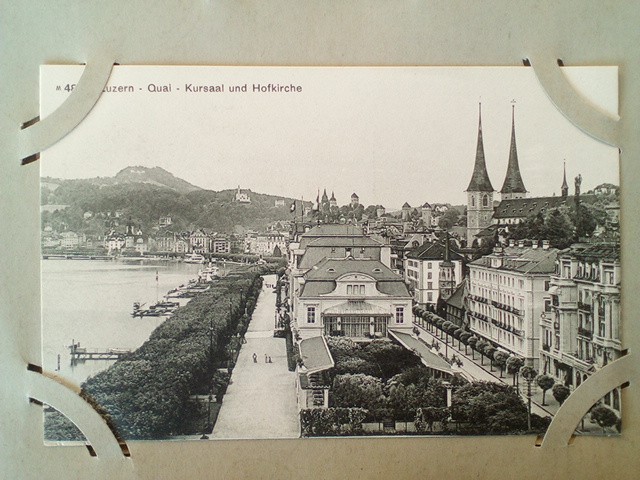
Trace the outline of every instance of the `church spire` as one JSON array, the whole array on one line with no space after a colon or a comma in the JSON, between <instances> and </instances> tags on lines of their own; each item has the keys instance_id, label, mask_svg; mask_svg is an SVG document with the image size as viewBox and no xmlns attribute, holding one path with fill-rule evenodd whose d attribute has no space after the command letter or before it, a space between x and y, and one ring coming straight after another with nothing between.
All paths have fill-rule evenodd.
<instances>
[{"instance_id":1,"label":"church spire","mask_svg":"<svg viewBox=\"0 0 640 480\"><path fill-rule=\"evenodd\" d=\"M481 102L479 105L479 116L478 133L476 157L472 178L466 191L470 191L493 192L494 190L489 178L486 167L483 143L481 116Z\"/></svg>"},{"instance_id":2,"label":"church spire","mask_svg":"<svg viewBox=\"0 0 640 480\"><path fill-rule=\"evenodd\" d=\"M505 179L502 188L500 192L503 199L516 198L522 198L527 192L522 179L519 167L516 143L515 128L515 122L514 115L515 105L512 105L512 121L511 140L509 157L507 171Z\"/></svg>"},{"instance_id":3,"label":"church spire","mask_svg":"<svg viewBox=\"0 0 640 480\"><path fill-rule=\"evenodd\" d=\"M563 162L563 182L561 188L561 193L562 197L567 197L568 195L569 188L566 179L566 162Z\"/></svg>"}]
</instances>

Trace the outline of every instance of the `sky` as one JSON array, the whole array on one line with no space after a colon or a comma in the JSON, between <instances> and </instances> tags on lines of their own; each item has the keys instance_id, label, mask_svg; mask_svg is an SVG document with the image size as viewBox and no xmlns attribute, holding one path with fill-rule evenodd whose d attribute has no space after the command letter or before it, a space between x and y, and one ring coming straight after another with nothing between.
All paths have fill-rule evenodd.
<instances>
[{"instance_id":1,"label":"sky","mask_svg":"<svg viewBox=\"0 0 640 480\"><path fill-rule=\"evenodd\" d=\"M476 150L479 102L482 106L483 136L487 169L494 188L499 191L504 180L509 153L512 106L515 106L515 123L520 170L530 196L559 195L564 161L571 190L574 176L582 174L582 192L605 182L619 184L618 151L576 129L549 100L529 67L273 67L115 66L107 86L133 86L133 92L104 92L92 111L74 131L41 154L41 175L62 178L85 178L114 175L126 166L159 166L195 185L216 191L240 186L256 192L312 200L326 188L329 195L334 191L339 205L347 204L352 193L357 193L363 205L380 204L392 210L407 202L414 207L426 203L466 203L465 191L472 174ZM613 67L563 68L581 94L603 110L617 114L617 69ZM69 96L64 86L78 81L83 66L43 66L41 72L41 115L43 119ZM302 87L298 92L254 92L254 84ZM224 86L224 92L191 92L198 86ZM246 85L247 91L230 92L230 87ZM171 92L151 91L171 85Z\"/></svg>"}]
</instances>

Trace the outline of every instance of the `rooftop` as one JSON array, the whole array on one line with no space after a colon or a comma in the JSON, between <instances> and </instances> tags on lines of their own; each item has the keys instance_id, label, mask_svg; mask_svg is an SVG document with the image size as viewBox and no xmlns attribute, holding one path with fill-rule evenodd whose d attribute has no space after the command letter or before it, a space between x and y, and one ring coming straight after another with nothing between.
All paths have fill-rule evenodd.
<instances>
[{"instance_id":1,"label":"rooftop","mask_svg":"<svg viewBox=\"0 0 640 480\"><path fill-rule=\"evenodd\" d=\"M578 258L580 260L608 260L619 261L620 257L620 245L617 243L596 243L592 244L574 244L568 249L561 252L560 255L564 257L568 255Z\"/></svg>"},{"instance_id":2,"label":"rooftop","mask_svg":"<svg viewBox=\"0 0 640 480\"><path fill-rule=\"evenodd\" d=\"M329 280L334 281L341 276L350 273L358 273L367 275L379 281L403 281L400 277L378 260L366 259L356 259L351 257L340 259L325 259L314 266L305 275L306 281Z\"/></svg>"},{"instance_id":3,"label":"rooftop","mask_svg":"<svg viewBox=\"0 0 640 480\"><path fill-rule=\"evenodd\" d=\"M426 242L410 251L406 256L407 258L425 260L445 260L445 245L438 242L429 243L431 242ZM464 260L462 256L450 248L450 259L453 261L459 261Z\"/></svg>"},{"instance_id":4,"label":"rooftop","mask_svg":"<svg viewBox=\"0 0 640 480\"><path fill-rule=\"evenodd\" d=\"M502 265L499 267L492 267L498 270L502 270L523 273L553 273L555 270L555 262L559 250L554 248L512 247L505 247L502 253L494 253L471 262L469 266L491 267L493 258L502 257Z\"/></svg>"},{"instance_id":5,"label":"rooftop","mask_svg":"<svg viewBox=\"0 0 640 480\"><path fill-rule=\"evenodd\" d=\"M539 197L502 200L496 208L493 215L494 219L507 218L525 218L529 216L535 215L540 212L544 214L547 210L559 207L563 205L573 205L575 202L575 196L569 196L565 197L559 196L551 196L549 197ZM591 204L595 203L598 197L592 194L580 195L580 201Z\"/></svg>"},{"instance_id":6,"label":"rooftop","mask_svg":"<svg viewBox=\"0 0 640 480\"><path fill-rule=\"evenodd\" d=\"M325 340L323 336L318 336L302 340L299 345L301 358L304 366L307 371L307 374L329 369L334 366L334 362Z\"/></svg>"},{"instance_id":7,"label":"rooftop","mask_svg":"<svg viewBox=\"0 0 640 480\"><path fill-rule=\"evenodd\" d=\"M402 346L418 355L425 366L437 370L453 375L453 371L449 363L447 362L437 354L432 352L428 346L418 339L409 334L395 330L390 329L389 332Z\"/></svg>"}]
</instances>

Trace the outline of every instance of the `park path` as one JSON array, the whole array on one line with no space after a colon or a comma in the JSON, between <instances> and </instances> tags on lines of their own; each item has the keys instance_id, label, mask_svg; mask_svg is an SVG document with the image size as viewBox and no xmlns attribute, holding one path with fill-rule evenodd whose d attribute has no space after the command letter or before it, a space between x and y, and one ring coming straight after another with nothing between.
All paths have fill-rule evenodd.
<instances>
[{"instance_id":1,"label":"park path","mask_svg":"<svg viewBox=\"0 0 640 480\"><path fill-rule=\"evenodd\" d=\"M295 373L288 371L285 339L273 337L275 306L275 295L272 290L276 280L276 275L266 275L246 336L247 343L242 345L240 352L211 437L215 439L299 438L300 432L295 385ZM270 356L273 363L265 363L265 355ZM257 356L257 364L253 359L254 352Z\"/></svg>"}]
</instances>

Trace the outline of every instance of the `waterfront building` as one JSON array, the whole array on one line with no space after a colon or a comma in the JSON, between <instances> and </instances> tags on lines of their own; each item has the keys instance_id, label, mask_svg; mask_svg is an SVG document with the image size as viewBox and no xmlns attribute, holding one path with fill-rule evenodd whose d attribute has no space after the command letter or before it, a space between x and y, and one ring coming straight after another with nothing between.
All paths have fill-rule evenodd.
<instances>
[{"instance_id":1,"label":"waterfront building","mask_svg":"<svg viewBox=\"0 0 640 480\"><path fill-rule=\"evenodd\" d=\"M197 229L189 234L189 251L193 253L202 254L210 253L210 246L212 233L203 229Z\"/></svg>"},{"instance_id":2,"label":"waterfront building","mask_svg":"<svg viewBox=\"0 0 640 480\"><path fill-rule=\"evenodd\" d=\"M184 234L177 235L174 244L174 252L180 254L185 254L190 253L190 248L189 233L182 233Z\"/></svg>"},{"instance_id":3,"label":"waterfront building","mask_svg":"<svg viewBox=\"0 0 640 480\"><path fill-rule=\"evenodd\" d=\"M271 231L264 233L257 233L253 232L249 233L245 236L245 253L249 253L257 255L272 256L276 246L282 252L287 250L287 239L288 235L284 233L275 231Z\"/></svg>"},{"instance_id":4,"label":"waterfront building","mask_svg":"<svg viewBox=\"0 0 640 480\"><path fill-rule=\"evenodd\" d=\"M450 296L453 292L454 287L463 280L463 257L456 252L450 251L444 243L437 241L432 242L426 242L406 253L404 263L404 279L412 287L414 299L418 304L435 308L441 295L441 280ZM447 278L444 277L441 271L444 267L447 273Z\"/></svg>"},{"instance_id":5,"label":"waterfront building","mask_svg":"<svg viewBox=\"0 0 640 480\"><path fill-rule=\"evenodd\" d=\"M106 235L104 241L104 245L110 255L115 252L120 252L125 246L126 241L125 239L125 235L113 231Z\"/></svg>"},{"instance_id":6,"label":"waterfront building","mask_svg":"<svg viewBox=\"0 0 640 480\"><path fill-rule=\"evenodd\" d=\"M469 266L468 316L470 329L474 334L487 340L503 349L524 359L526 364L538 369L539 359L539 320L542 313L550 308L550 279L555 269L555 263L558 249L548 247L548 241L541 246L534 244L526 247L522 241L516 247L496 247L491 254L471 262Z\"/></svg>"},{"instance_id":7,"label":"waterfront building","mask_svg":"<svg viewBox=\"0 0 640 480\"><path fill-rule=\"evenodd\" d=\"M299 307L295 318L300 335L305 338L323 335L339 335L361 340L369 338L387 338L388 329L412 330L411 308L412 299L403 280L378 260L368 259L360 259L350 256L345 258L323 260L304 274L298 294Z\"/></svg>"},{"instance_id":8,"label":"waterfront building","mask_svg":"<svg viewBox=\"0 0 640 480\"><path fill-rule=\"evenodd\" d=\"M618 243L604 243L582 244L578 243L558 254L555 271L551 278L550 305L544 315L540 317L540 327L542 342L540 350L541 370L571 388L577 387L592 374L622 355L620 336L620 248ZM619 391L615 390L604 398L604 403L619 411Z\"/></svg>"},{"instance_id":9,"label":"waterfront building","mask_svg":"<svg viewBox=\"0 0 640 480\"><path fill-rule=\"evenodd\" d=\"M215 254L224 254L231 253L231 243L228 238L220 236L214 236L211 241L211 252Z\"/></svg>"},{"instance_id":10,"label":"waterfront building","mask_svg":"<svg viewBox=\"0 0 640 480\"><path fill-rule=\"evenodd\" d=\"M156 250L160 252L173 252L174 250L176 239L176 233L169 231L165 231L157 234L155 238L156 246Z\"/></svg>"},{"instance_id":11,"label":"waterfront building","mask_svg":"<svg viewBox=\"0 0 640 480\"><path fill-rule=\"evenodd\" d=\"M65 231L60 234L60 246L64 249L70 249L77 248L80 244L81 240L81 236L77 233L72 231Z\"/></svg>"}]
</instances>

